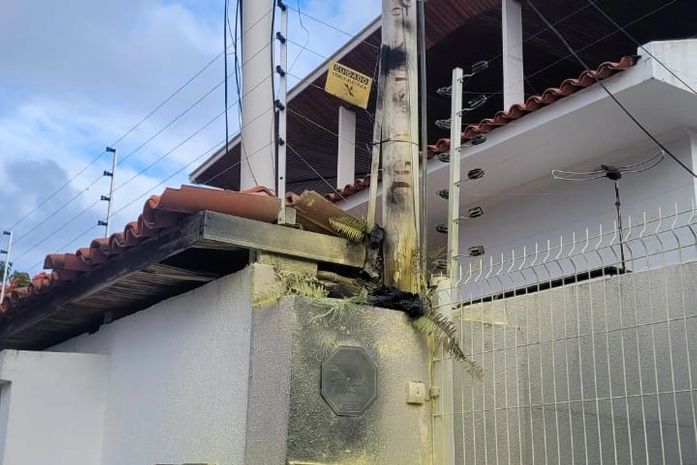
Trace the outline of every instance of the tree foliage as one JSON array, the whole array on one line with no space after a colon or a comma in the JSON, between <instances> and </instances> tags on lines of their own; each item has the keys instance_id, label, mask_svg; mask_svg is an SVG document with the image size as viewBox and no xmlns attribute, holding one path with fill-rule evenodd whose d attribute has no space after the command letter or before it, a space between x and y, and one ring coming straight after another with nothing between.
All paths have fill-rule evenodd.
<instances>
[{"instance_id":1,"label":"tree foliage","mask_svg":"<svg viewBox=\"0 0 697 465\"><path fill-rule=\"evenodd\" d=\"M31 281L30 275L26 272L22 272L17 270L13 270L13 264L10 262L8 266L8 283L13 287L26 287ZM6 263L5 261L0 261L0 281L4 275Z\"/></svg>"}]
</instances>

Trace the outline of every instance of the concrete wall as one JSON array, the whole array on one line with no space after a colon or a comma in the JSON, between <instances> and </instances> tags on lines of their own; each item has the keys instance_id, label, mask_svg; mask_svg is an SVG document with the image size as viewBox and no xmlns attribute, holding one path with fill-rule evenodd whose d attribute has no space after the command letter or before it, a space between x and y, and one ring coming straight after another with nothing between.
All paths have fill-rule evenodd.
<instances>
[{"instance_id":1,"label":"concrete wall","mask_svg":"<svg viewBox=\"0 0 697 465\"><path fill-rule=\"evenodd\" d=\"M215 463L219 465L241 465L243 461L248 375L251 309L249 292L250 286L250 273L246 270L223 278L183 295L161 302L146 310L104 326L95 334L81 336L53 348L56 351L104 354L111 358L101 461L93 460L90 464L113 465L137 465L199 463Z\"/></svg>"},{"instance_id":2,"label":"concrete wall","mask_svg":"<svg viewBox=\"0 0 697 465\"><path fill-rule=\"evenodd\" d=\"M108 357L100 355L47 353L5 350L0 355L0 465L28 465L41 464L64 465L92 465L100 463L109 366Z\"/></svg>"},{"instance_id":3,"label":"concrete wall","mask_svg":"<svg viewBox=\"0 0 697 465\"><path fill-rule=\"evenodd\" d=\"M514 248L520 256L524 245L529 253L534 250L535 243L539 242L541 248L546 247L547 240L551 240L553 245L558 244L562 233L568 245L574 231L579 239L585 236L585 228L590 228L591 234L597 234L601 222L605 232L611 231L616 217L614 202L614 193L611 181L602 179L587 183L555 181L550 183L550 175L543 179L514 190L520 194L505 194L494 198L493 204L485 206L485 215L479 219L460 223L460 250L466 253L467 247L483 244L487 253L483 258L486 264L491 256L498 260L503 252L509 259ZM690 209L695 190L694 179L667 156L661 165L645 173L628 175L620 181L625 227L628 216L632 216L634 226L641 220L641 214L646 211L649 219L656 218L659 206L663 208L664 213L673 211L677 201L681 210ZM673 140L667 143L671 151L689 166L693 166L692 154L694 137L685 132L671 136ZM654 147L639 150L628 148L627 152L635 152L633 156L621 158L621 154L610 154L598 158L597 165L614 159L616 164L627 164L647 159L658 152ZM588 169L593 164L586 164L582 170ZM486 186L486 178L481 182Z\"/></svg>"},{"instance_id":4,"label":"concrete wall","mask_svg":"<svg viewBox=\"0 0 697 465\"><path fill-rule=\"evenodd\" d=\"M456 376L455 411L462 412L457 418L458 461L473 465L500 462L516 464L540 464L546 456L549 463L571 463L572 454L576 463L694 463L697 458L696 428L697 398L693 397L697 373L697 346L692 337L697 329L697 261L686 264L584 282L512 298L464 307L459 325L466 353L472 353L484 370L484 382L478 383L465 376ZM472 320L497 322L501 324L483 324Z\"/></svg>"},{"instance_id":5,"label":"concrete wall","mask_svg":"<svg viewBox=\"0 0 697 465\"><path fill-rule=\"evenodd\" d=\"M327 302L287 296L276 306L254 311L246 465L326 464L337 465L431 465L430 404L407 405L407 386L409 381L421 381L429 385L429 360L426 339L412 328L407 316L401 312L354 305L346 311L334 310ZM341 416L336 414L321 395L323 365L339 346L362 347L376 368L377 389L375 398L359 416ZM360 387L369 381L357 375L353 378ZM349 393L355 388L351 386L345 387Z\"/></svg>"}]
</instances>

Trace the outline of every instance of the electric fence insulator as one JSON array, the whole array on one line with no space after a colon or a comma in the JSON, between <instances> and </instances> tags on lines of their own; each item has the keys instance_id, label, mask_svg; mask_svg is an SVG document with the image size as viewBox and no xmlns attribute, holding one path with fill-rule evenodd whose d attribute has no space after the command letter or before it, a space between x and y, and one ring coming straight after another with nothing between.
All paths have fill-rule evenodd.
<instances>
[{"instance_id":1,"label":"electric fence insulator","mask_svg":"<svg viewBox=\"0 0 697 465\"><path fill-rule=\"evenodd\" d=\"M472 66L470 75L472 76L488 69L488 64L490 63L486 60L482 60L473 64Z\"/></svg>"},{"instance_id":2,"label":"electric fence insulator","mask_svg":"<svg viewBox=\"0 0 697 465\"><path fill-rule=\"evenodd\" d=\"M277 65L275 69L276 71L279 76L283 77L287 74L286 73L280 65Z\"/></svg>"},{"instance_id":3,"label":"electric fence insulator","mask_svg":"<svg viewBox=\"0 0 697 465\"><path fill-rule=\"evenodd\" d=\"M101 195L100 201L111 201L111 198L109 196Z\"/></svg>"},{"instance_id":4,"label":"electric fence insulator","mask_svg":"<svg viewBox=\"0 0 697 465\"><path fill-rule=\"evenodd\" d=\"M445 152L444 153L440 153L435 155L435 158L440 161L444 163L448 163L450 162L450 158L449 153Z\"/></svg>"},{"instance_id":5,"label":"electric fence insulator","mask_svg":"<svg viewBox=\"0 0 697 465\"><path fill-rule=\"evenodd\" d=\"M449 190L447 189L441 189L443 190L438 190L436 193L437 196L443 199L448 200L449 198Z\"/></svg>"},{"instance_id":6,"label":"electric fence insulator","mask_svg":"<svg viewBox=\"0 0 697 465\"><path fill-rule=\"evenodd\" d=\"M436 93L441 96L448 97L450 97L452 93L452 88L449 86L445 87L442 87L437 89Z\"/></svg>"},{"instance_id":7,"label":"electric fence insulator","mask_svg":"<svg viewBox=\"0 0 697 465\"><path fill-rule=\"evenodd\" d=\"M485 174L484 170L480 168L476 168L471 170L467 173L468 180L474 180L482 178Z\"/></svg>"},{"instance_id":8,"label":"electric fence insulator","mask_svg":"<svg viewBox=\"0 0 697 465\"><path fill-rule=\"evenodd\" d=\"M105 227L109 224L106 221L98 220L97 223L98 226L105 226Z\"/></svg>"},{"instance_id":9,"label":"electric fence insulator","mask_svg":"<svg viewBox=\"0 0 697 465\"><path fill-rule=\"evenodd\" d=\"M274 102L274 107L280 111L282 111L286 109L285 105L282 104L280 100L276 99Z\"/></svg>"},{"instance_id":10,"label":"electric fence insulator","mask_svg":"<svg viewBox=\"0 0 697 465\"><path fill-rule=\"evenodd\" d=\"M283 36L280 32L276 32L276 38L281 44L285 44L286 42L286 37Z\"/></svg>"},{"instance_id":11,"label":"electric fence insulator","mask_svg":"<svg viewBox=\"0 0 697 465\"><path fill-rule=\"evenodd\" d=\"M468 248L468 255L472 257L474 257L481 256L485 254L485 249L483 245L476 245L478 246L473 246Z\"/></svg>"},{"instance_id":12,"label":"electric fence insulator","mask_svg":"<svg viewBox=\"0 0 697 465\"><path fill-rule=\"evenodd\" d=\"M287 6L282 0L278 0L277 3L278 8L282 10L282 11L286 11L287 10Z\"/></svg>"},{"instance_id":13,"label":"electric fence insulator","mask_svg":"<svg viewBox=\"0 0 697 465\"><path fill-rule=\"evenodd\" d=\"M448 226L445 224L437 224L435 230L436 228L436 232L443 234L448 234Z\"/></svg>"},{"instance_id":14,"label":"electric fence insulator","mask_svg":"<svg viewBox=\"0 0 697 465\"><path fill-rule=\"evenodd\" d=\"M103 176L108 177L113 177L113 173L109 171L105 170L103 172Z\"/></svg>"},{"instance_id":15,"label":"electric fence insulator","mask_svg":"<svg viewBox=\"0 0 697 465\"><path fill-rule=\"evenodd\" d=\"M473 146L479 145L487 141L487 137L483 134L479 134L470 139L469 143Z\"/></svg>"},{"instance_id":16,"label":"electric fence insulator","mask_svg":"<svg viewBox=\"0 0 697 465\"><path fill-rule=\"evenodd\" d=\"M438 128L443 129L450 129L451 125L451 120L449 119L440 119L435 121L435 124Z\"/></svg>"},{"instance_id":17,"label":"electric fence insulator","mask_svg":"<svg viewBox=\"0 0 697 465\"><path fill-rule=\"evenodd\" d=\"M473 111L479 108L485 104L488 100L488 96L484 95L480 95L472 99L467 102L465 108L464 106L460 112L460 114Z\"/></svg>"}]
</instances>

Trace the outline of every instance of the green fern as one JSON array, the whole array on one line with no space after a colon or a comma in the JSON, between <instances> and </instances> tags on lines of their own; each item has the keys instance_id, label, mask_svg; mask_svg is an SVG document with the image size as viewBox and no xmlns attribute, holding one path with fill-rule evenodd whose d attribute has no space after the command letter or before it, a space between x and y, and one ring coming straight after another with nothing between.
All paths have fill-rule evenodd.
<instances>
[{"instance_id":1,"label":"green fern","mask_svg":"<svg viewBox=\"0 0 697 465\"><path fill-rule=\"evenodd\" d=\"M456 329L451 320L444 315L436 312L430 311L413 321L412 323L416 330L432 338L437 347L441 347L452 356L452 358L463 363L465 370L472 376L481 381L483 374L482 368L475 362L470 359L461 349L457 340Z\"/></svg>"},{"instance_id":2,"label":"green fern","mask_svg":"<svg viewBox=\"0 0 697 465\"><path fill-rule=\"evenodd\" d=\"M353 242L362 242L367 232L367 224L365 220L351 216L342 216L340 217L335 217L329 218L329 224L339 235Z\"/></svg>"}]
</instances>

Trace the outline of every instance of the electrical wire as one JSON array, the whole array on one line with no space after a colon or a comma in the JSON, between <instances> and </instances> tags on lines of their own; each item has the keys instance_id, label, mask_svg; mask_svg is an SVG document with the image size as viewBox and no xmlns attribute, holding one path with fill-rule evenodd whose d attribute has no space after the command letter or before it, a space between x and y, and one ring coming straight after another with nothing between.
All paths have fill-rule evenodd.
<instances>
[{"instance_id":1,"label":"electrical wire","mask_svg":"<svg viewBox=\"0 0 697 465\"><path fill-rule=\"evenodd\" d=\"M113 215L117 215L151 192L164 184L178 174L189 168L201 159L212 152L220 146L225 141L221 140L187 164L177 170L161 181L156 185L150 188L114 212ZM95 224L65 245L56 250L63 250L79 239L85 236L88 232L93 230L96 226ZM45 238L35 244L16 259L19 260L38 247L44 244ZM78 215L63 225L66 226L79 217L98 203L94 202L91 206L84 210ZM30 267L31 270L43 262L39 262Z\"/></svg>"},{"instance_id":2,"label":"electrical wire","mask_svg":"<svg viewBox=\"0 0 697 465\"><path fill-rule=\"evenodd\" d=\"M697 176L690 168L677 157L646 128L643 125L618 99L609 89L606 85L596 74L591 74L594 79L615 103L645 135L651 139L654 143L693 177ZM547 19L536 7L531 0L528 0L528 3L533 10L548 27L554 32L563 44L581 65L586 69L590 69L584 60L578 54L559 31Z\"/></svg>"},{"instance_id":3,"label":"electrical wire","mask_svg":"<svg viewBox=\"0 0 697 465\"><path fill-rule=\"evenodd\" d=\"M595 2L591 0L588 2L604 17L634 43L638 47L658 63L675 78L691 91L693 94L697 94L697 91L692 87L663 62L659 59L622 26L620 25Z\"/></svg>"},{"instance_id":4,"label":"electrical wire","mask_svg":"<svg viewBox=\"0 0 697 465\"><path fill-rule=\"evenodd\" d=\"M20 243L61 211L80 197L84 195L88 190L103 178L103 175L100 175L95 179L85 188L79 191L56 209L47 217L37 224L33 226L19 237L15 243L16 244ZM176 122L208 96L221 85L222 81L203 95L176 117L159 130L126 156L122 158L118 164L120 166L126 160L139 151ZM44 204L50 200L49 198L41 204ZM40 206L34 209L39 209Z\"/></svg>"},{"instance_id":5,"label":"electrical wire","mask_svg":"<svg viewBox=\"0 0 697 465\"><path fill-rule=\"evenodd\" d=\"M354 38L355 34L350 33L339 28L317 17L311 15L306 12L301 13L306 17L335 31L345 35L350 38ZM371 43L365 40L361 40L360 42L369 46L376 50L380 50L380 46ZM293 11L300 13L299 9L297 9L289 5L288 4L288 8Z\"/></svg>"},{"instance_id":6,"label":"electrical wire","mask_svg":"<svg viewBox=\"0 0 697 465\"><path fill-rule=\"evenodd\" d=\"M225 53L222 53L217 55L207 63L186 81L182 84L134 125L113 142L109 146L113 147L122 141L138 128L145 122L202 74L216 61ZM51 200L98 161L107 151L103 151L67 180L56 190L31 210L6 229L12 230L14 229Z\"/></svg>"},{"instance_id":7,"label":"electrical wire","mask_svg":"<svg viewBox=\"0 0 697 465\"><path fill-rule=\"evenodd\" d=\"M110 144L110 147L114 147L130 135L176 96L215 63L225 53L220 53L214 57L193 75L177 88L139 121ZM66 181L57 189L31 210L16 221L8 229L13 230L28 218L53 199L89 168L99 161L106 151L104 151L94 158Z\"/></svg>"},{"instance_id":8,"label":"electrical wire","mask_svg":"<svg viewBox=\"0 0 697 465\"><path fill-rule=\"evenodd\" d=\"M286 73L290 73L294 67L301 55L304 50L306 49L310 39L310 34L309 30L305 26L302 17L300 0L297 0L297 10L299 22L301 28L305 33L305 41L303 46L301 46L301 49L295 57L288 69ZM289 42L294 43L296 42L292 42L286 38Z\"/></svg>"},{"instance_id":9,"label":"electrical wire","mask_svg":"<svg viewBox=\"0 0 697 465\"><path fill-rule=\"evenodd\" d=\"M321 181L323 182L339 196L341 200L345 200L344 196L336 189L334 185L328 182L325 177L324 177L303 157L288 143L287 144L288 149L297 157L318 176Z\"/></svg>"}]
</instances>

